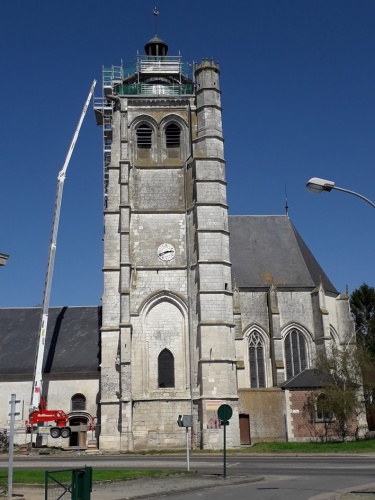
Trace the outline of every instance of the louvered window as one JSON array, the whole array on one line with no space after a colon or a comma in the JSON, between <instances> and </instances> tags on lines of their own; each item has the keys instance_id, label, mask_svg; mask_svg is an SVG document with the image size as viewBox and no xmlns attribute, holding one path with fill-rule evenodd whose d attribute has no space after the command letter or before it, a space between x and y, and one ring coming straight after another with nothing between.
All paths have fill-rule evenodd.
<instances>
[{"instance_id":1,"label":"louvered window","mask_svg":"<svg viewBox=\"0 0 375 500\"><path fill-rule=\"evenodd\" d=\"M260 334L256 331L251 333L249 340L249 354L250 376L250 387L255 388L266 387L265 374L265 364L264 347L264 343Z\"/></svg>"},{"instance_id":2,"label":"louvered window","mask_svg":"<svg viewBox=\"0 0 375 500\"><path fill-rule=\"evenodd\" d=\"M137 129L136 131L137 137L137 144L138 148L145 149L151 149L152 141L152 128L145 124L141 124Z\"/></svg>"},{"instance_id":3,"label":"louvered window","mask_svg":"<svg viewBox=\"0 0 375 500\"><path fill-rule=\"evenodd\" d=\"M179 127L176 124L172 123L166 127L165 133L166 135L166 147L169 148L179 148L180 146L180 135L181 131Z\"/></svg>"},{"instance_id":4,"label":"louvered window","mask_svg":"<svg viewBox=\"0 0 375 500\"><path fill-rule=\"evenodd\" d=\"M72 411L85 411L86 409L86 399L84 395L80 394L77 394L73 396L71 400Z\"/></svg>"},{"instance_id":5,"label":"louvered window","mask_svg":"<svg viewBox=\"0 0 375 500\"><path fill-rule=\"evenodd\" d=\"M159 355L158 360L158 388L168 388L174 387L175 382L174 379L174 358L172 353L168 349L164 349Z\"/></svg>"},{"instance_id":6,"label":"louvered window","mask_svg":"<svg viewBox=\"0 0 375 500\"><path fill-rule=\"evenodd\" d=\"M288 379L296 375L306 368L307 368L307 355L306 342L303 336L300 332L296 330L292 330L287 336L285 340L285 349L286 371L287 380Z\"/></svg>"}]
</instances>

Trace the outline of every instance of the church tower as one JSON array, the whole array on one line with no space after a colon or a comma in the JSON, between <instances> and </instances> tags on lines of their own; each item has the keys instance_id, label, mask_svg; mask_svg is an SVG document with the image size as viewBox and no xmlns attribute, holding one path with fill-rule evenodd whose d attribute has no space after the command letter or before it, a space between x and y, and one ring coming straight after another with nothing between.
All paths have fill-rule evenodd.
<instances>
[{"instance_id":1,"label":"church tower","mask_svg":"<svg viewBox=\"0 0 375 500\"><path fill-rule=\"evenodd\" d=\"M219 65L211 60L204 60L193 67L182 61L181 56L168 56L168 45L156 35L145 45L145 56L138 55L132 67L116 66L103 69L103 96L95 99L96 122L103 127L104 174L104 284L101 338L100 449L118 451L185 447L185 431L176 424L178 415L193 415L192 446L215 449L222 447L223 432L217 417L217 408L224 403L232 406L233 416L227 429L227 445L231 447L239 446L238 404L227 205L219 78Z\"/></svg>"}]
</instances>

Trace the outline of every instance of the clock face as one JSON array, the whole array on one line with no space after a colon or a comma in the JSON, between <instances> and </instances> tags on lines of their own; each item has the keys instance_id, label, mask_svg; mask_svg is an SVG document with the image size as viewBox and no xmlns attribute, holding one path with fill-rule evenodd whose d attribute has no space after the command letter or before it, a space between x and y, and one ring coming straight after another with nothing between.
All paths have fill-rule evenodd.
<instances>
[{"instance_id":1,"label":"clock face","mask_svg":"<svg viewBox=\"0 0 375 500\"><path fill-rule=\"evenodd\" d=\"M169 261L173 259L175 255L175 249L171 244L167 243L164 243L159 246L157 250L157 254L160 260L165 261Z\"/></svg>"}]
</instances>

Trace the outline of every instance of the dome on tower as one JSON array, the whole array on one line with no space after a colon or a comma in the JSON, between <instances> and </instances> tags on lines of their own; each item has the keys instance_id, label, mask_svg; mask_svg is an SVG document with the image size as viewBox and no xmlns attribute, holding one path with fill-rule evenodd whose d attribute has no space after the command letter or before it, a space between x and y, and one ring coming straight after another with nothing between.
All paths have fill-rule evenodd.
<instances>
[{"instance_id":1,"label":"dome on tower","mask_svg":"<svg viewBox=\"0 0 375 500\"><path fill-rule=\"evenodd\" d=\"M168 51L168 45L161 39L156 35L151 39L149 40L145 46L145 51L147 56L166 56Z\"/></svg>"}]
</instances>

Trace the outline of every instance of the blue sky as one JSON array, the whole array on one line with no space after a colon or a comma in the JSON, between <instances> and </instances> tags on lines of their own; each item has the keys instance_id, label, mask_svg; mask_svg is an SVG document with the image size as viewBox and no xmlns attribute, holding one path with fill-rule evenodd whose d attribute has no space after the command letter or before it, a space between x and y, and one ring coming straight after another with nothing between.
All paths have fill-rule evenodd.
<instances>
[{"instance_id":1,"label":"blue sky","mask_svg":"<svg viewBox=\"0 0 375 500\"><path fill-rule=\"evenodd\" d=\"M375 131L375 2L371 0L295 0L173 1L161 0L156 3L159 12L158 35L169 44L169 55L181 53L184 60L191 63L208 57L220 62L229 205L231 214L285 214L285 191L292 221L336 287L341 291L352 291L364 282L374 286L375 212L368 204L352 196L337 192L314 195L305 190L306 181L313 176L334 180L338 186L354 190L375 201L374 137ZM8 264L0 270L0 307L35 306L42 301L57 179L92 81L98 79L96 95L100 95L101 67L132 60L154 34L153 1L134 2L115 0L97 1L14 0L3 3L0 30L0 51L2 111L0 146L2 164L0 187L0 252L10 254ZM51 301L51 305L99 305L102 292L102 137L91 106L85 119L69 166L65 183Z\"/></svg>"}]
</instances>

